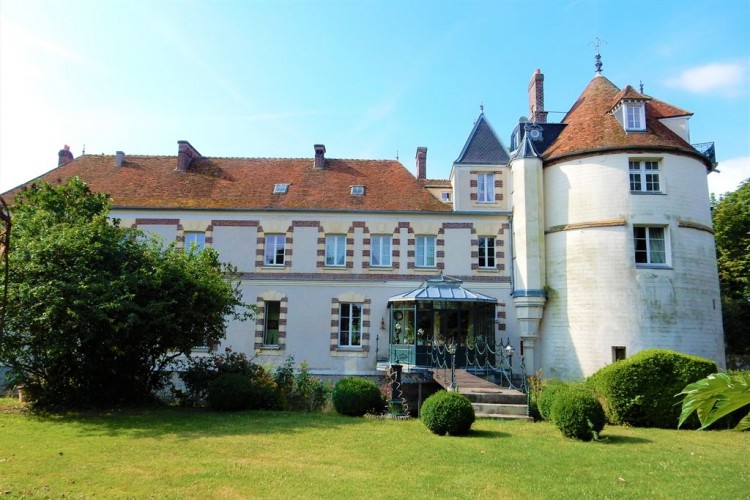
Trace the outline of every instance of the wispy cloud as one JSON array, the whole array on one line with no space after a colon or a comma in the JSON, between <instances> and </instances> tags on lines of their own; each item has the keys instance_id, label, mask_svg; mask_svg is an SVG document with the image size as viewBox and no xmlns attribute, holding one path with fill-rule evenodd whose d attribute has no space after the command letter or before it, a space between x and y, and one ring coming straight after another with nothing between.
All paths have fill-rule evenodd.
<instances>
[{"instance_id":1,"label":"wispy cloud","mask_svg":"<svg viewBox=\"0 0 750 500\"><path fill-rule=\"evenodd\" d=\"M685 69L679 76L665 80L665 85L676 88L680 88L692 93L701 94L719 94L728 97L736 97L746 92L747 86L747 63L740 62L722 63L717 62Z\"/></svg>"},{"instance_id":2,"label":"wispy cloud","mask_svg":"<svg viewBox=\"0 0 750 500\"><path fill-rule=\"evenodd\" d=\"M742 182L750 177L750 156L732 158L721 161L718 166L718 172L713 172L708 176L709 192L719 195L736 190Z\"/></svg>"},{"instance_id":3,"label":"wispy cloud","mask_svg":"<svg viewBox=\"0 0 750 500\"><path fill-rule=\"evenodd\" d=\"M0 17L0 28L3 34L2 39L3 44L10 49L15 48L19 45L26 45L61 58L74 62L85 64L99 64L85 55L69 48L58 42L53 42L28 31L21 27L12 23L6 17Z\"/></svg>"}]
</instances>

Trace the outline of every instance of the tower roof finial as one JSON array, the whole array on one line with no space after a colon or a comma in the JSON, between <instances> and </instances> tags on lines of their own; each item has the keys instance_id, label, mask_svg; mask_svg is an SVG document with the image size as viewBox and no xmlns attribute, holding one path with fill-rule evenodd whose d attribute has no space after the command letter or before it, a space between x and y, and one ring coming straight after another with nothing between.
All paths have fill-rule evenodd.
<instances>
[{"instance_id":1,"label":"tower roof finial","mask_svg":"<svg viewBox=\"0 0 750 500\"><path fill-rule=\"evenodd\" d=\"M598 37L595 37L595 41L588 44L595 47L596 54L595 55L595 66L597 74L601 75L603 65L601 61L600 47L602 43L606 44L606 41L602 40Z\"/></svg>"},{"instance_id":2,"label":"tower roof finial","mask_svg":"<svg viewBox=\"0 0 750 500\"><path fill-rule=\"evenodd\" d=\"M480 113L483 114L484 108L483 102L480 102Z\"/></svg>"}]
</instances>

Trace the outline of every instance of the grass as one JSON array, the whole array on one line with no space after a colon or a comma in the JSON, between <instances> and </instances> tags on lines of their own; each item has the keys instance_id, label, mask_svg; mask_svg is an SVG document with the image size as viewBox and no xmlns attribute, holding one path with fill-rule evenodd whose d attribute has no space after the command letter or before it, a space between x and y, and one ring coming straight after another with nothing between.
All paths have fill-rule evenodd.
<instances>
[{"instance_id":1,"label":"grass","mask_svg":"<svg viewBox=\"0 0 750 500\"><path fill-rule=\"evenodd\" d=\"M271 412L213 413L199 410L160 409L53 416L33 416L12 400L0 398L0 493L12 496L155 498L294 498L305 497L348 498L446 497L455 498L676 498L747 498L750 491L750 434L727 431L708 432L604 427L603 442L584 443L566 439L551 424L477 420L469 437L440 437L431 434L418 420L398 421L344 417L336 415Z\"/></svg>"}]
</instances>

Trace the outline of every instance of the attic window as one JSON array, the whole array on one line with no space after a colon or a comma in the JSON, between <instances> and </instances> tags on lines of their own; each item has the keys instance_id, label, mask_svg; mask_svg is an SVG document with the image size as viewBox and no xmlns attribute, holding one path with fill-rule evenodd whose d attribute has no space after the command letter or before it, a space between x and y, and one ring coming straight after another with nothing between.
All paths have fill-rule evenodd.
<instances>
[{"instance_id":1,"label":"attic window","mask_svg":"<svg viewBox=\"0 0 750 500\"><path fill-rule=\"evenodd\" d=\"M288 190L289 184L287 183L278 183L274 185L273 194L286 194Z\"/></svg>"},{"instance_id":2,"label":"attic window","mask_svg":"<svg viewBox=\"0 0 750 500\"><path fill-rule=\"evenodd\" d=\"M645 106L643 102L625 103L626 126L626 130L632 130L641 131L646 130L645 123Z\"/></svg>"},{"instance_id":3,"label":"attic window","mask_svg":"<svg viewBox=\"0 0 750 500\"><path fill-rule=\"evenodd\" d=\"M446 191L441 193L441 201L446 202L446 203L451 201L451 192Z\"/></svg>"},{"instance_id":4,"label":"attic window","mask_svg":"<svg viewBox=\"0 0 750 500\"><path fill-rule=\"evenodd\" d=\"M365 187L361 185L354 185L356 186L351 186L351 195L354 196L364 196L365 192Z\"/></svg>"}]
</instances>

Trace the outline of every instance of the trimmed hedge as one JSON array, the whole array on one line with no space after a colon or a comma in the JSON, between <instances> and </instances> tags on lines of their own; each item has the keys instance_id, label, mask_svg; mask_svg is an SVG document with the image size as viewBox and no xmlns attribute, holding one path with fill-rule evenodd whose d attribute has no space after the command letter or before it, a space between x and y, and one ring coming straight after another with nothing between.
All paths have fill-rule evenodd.
<instances>
[{"instance_id":1,"label":"trimmed hedge","mask_svg":"<svg viewBox=\"0 0 750 500\"><path fill-rule=\"evenodd\" d=\"M607 418L610 423L619 425L624 424L641 427L676 428L681 409L675 396L687 385L718 371L713 361L669 350L649 349L600 369L585 382L602 401Z\"/></svg>"},{"instance_id":2,"label":"trimmed hedge","mask_svg":"<svg viewBox=\"0 0 750 500\"><path fill-rule=\"evenodd\" d=\"M470 401L465 397L456 392L439 391L426 399L423 403L421 409L421 419L430 431L439 435L447 434L456 436L468 434L475 419L475 413Z\"/></svg>"},{"instance_id":3,"label":"trimmed hedge","mask_svg":"<svg viewBox=\"0 0 750 500\"><path fill-rule=\"evenodd\" d=\"M238 373L226 373L221 375L209 384L207 401L210 408L221 411L260 410L265 409L275 409L278 405L276 385L268 373L261 371L253 377Z\"/></svg>"},{"instance_id":4,"label":"trimmed hedge","mask_svg":"<svg viewBox=\"0 0 750 500\"><path fill-rule=\"evenodd\" d=\"M383 413L386 404L382 394L379 388L375 383L363 378L353 377L347 377L339 380L335 386L332 395L332 402L337 412L343 415L356 416L362 416L368 413L378 414Z\"/></svg>"},{"instance_id":5,"label":"trimmed hedge","mask_svg":"<svg viewBox=\"0 0 750 500\"><path fill-rule=\"evenodd\" d=\"M565 436L585 441L589 441L598 437L598 433L603 429L606 419L605 413L601 405L589 388L578 385L565 388L565 390L557 390L551 409L552 419Z\"/></svg>"},{"instance_id":6,"label":"trimmed hedge","mask_svg":"<svg viewBox=\"0 0 750 500\"><path fill-rule=\"evenodd\" d=\"M568 384L558 379L549 379L544 381L538 403L538 411L543 419L554 423L552 408L554 402L557 398L559 394L565 391L569 388Z\"/></svg>"}]
</instances>

